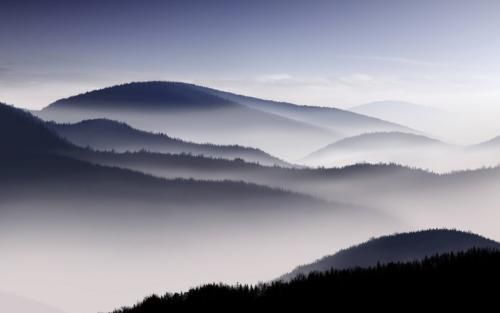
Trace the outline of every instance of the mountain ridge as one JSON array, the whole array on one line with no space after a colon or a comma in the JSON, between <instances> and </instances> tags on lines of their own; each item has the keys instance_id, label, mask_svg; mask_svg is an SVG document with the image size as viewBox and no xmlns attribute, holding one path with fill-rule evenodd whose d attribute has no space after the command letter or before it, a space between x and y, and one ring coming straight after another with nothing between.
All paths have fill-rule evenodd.
<instances>
[{"instance_id":1,"label":"mountain ridge","mask_svg":"<svg viewBox=\"0 0 500 313\"><path fill-rule=\"evenodd\" d=\"M41 119L63 123L73 123L88 119L105 118L127 123L131 126L140 130L166 133L172 136L195 142L207 142L224 145L239 145L255 147L265 151L281 159L291 162L305 153L340 136L330 129L249 107L217 96L200 87L191 84L155 81L157 82L138 82L108 87L56 101L36 113ZM297 141L301 141L301 145L296 145ZM196 97L189 96L192 92Z\"/></svg>"},{"instance_id":2,"label":"mountain ridge","mask_svg":"<svg viewBox=\"0 0 500 313\"><path fill-rule=\"evenodd\" d=\"M109 109L117 109L121 110L125 109L136 110L138 105L143 110L162 110L201 109L207 109L230 108L236 106L237 104L214 95L208 95L201 92L196 85L177 82L147 81L149 82L131 82L93 90L58 100L48 105L44 110L67 109L90 109L94 110ZM182 103L182 108L177 106Z\"/></svg>"},{"instance_id":3,"label":"mountain ridge","mask_svg":"<svg viewBox=\"0 0 500 313\"><path fill-rule=\"evenodd\" d=\"M188 142L178 138L174 138L162 133L152 133L136 129L123 122L119 122L101 118L99 119L86 120L72 124L59 124L52 122L47 122L47 125L62 137L81 147L90 147L97 150L111 150L119 152L131 152L144 150L154 152L173 154L184 153L182 154L204 155L211 157L218 157L230 159L235 159L240 158L252 162L256 162L268 165L291 166L291 165L258 149L236 145L218 145L206 143L200 143Z\"/></svg>"},{"instance_id":4,"label":"mountain ridge","mask_svg":"<svg viewBox=\"0 0 500 313\"><path fill-rule=\"evenodd\" d=\"M70 148L71 144L67 141L60 137L52 131L45 127L45 123L40 119L27 112L10 105L0 102L0 140L3 146L3 154L18 153L23 153L46 152L50 150L61 150ZM13 134L13 129L18 130Z\"/></svg>"},{"instance_id":5,"label":"mountain ridge","mask_svg":"<svg viewBox=\"0 0 500 313\"><path fill-rule=\"evenodd\" d=\"M220 97L247 105L247 106L278 114L331 129L340 133L353 131L358 132L363 132L367 129L360 128L358 124L366 123L375 127L375 130L400 130L413 131L403 125L399 125L393 122L389 122L383 119L333 107L301 105L286 102L263 99L214 89L207 87L201 87Z\"/></svg>"},{"instance_id":6,"label":"mountain ridge","mask_svg":"<svg viewBox=\"0 0 500 313\"><path fill-rule=\"evenodd\" d=\"M500 251L500 243L473 233L455 230L443 229L431 229L384 236L372 239L363 243L341 250L334 254L323 257L309 264L296 267L295 269L279 278L283 280L289 280L299 275L307 275L312 272L316 272L327 271L332 269L339 270L349 269L359 267L372 267L381 264L418 261L437 254L462 252L473 248L484 249L495 249Z\"/></svg>"}]
</instances>

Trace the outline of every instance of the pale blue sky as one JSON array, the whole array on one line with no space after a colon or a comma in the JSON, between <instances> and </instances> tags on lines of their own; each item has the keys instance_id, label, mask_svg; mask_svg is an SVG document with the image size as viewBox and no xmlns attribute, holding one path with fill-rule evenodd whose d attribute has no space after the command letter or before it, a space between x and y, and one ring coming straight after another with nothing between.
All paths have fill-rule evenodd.
<instances>
[{"instance_id":1,"label":"pale blue sky","mask_svg":"<svg viewBox=\"0 0 500 313\"><path fill-rule=\"evenodd\" d=\"M301 103L346 107L374 100L398 99L458 110L469 109L474 106L495 109L500 100L500 60L500 1L435 0L431 1L348 0L342 1L121 1L44 1L2 0L0 6L0 100L21 106L39 108L59 98L90 89L128 81L157 79L188 81L252 95Z\"/></svg>"}]
</instances>

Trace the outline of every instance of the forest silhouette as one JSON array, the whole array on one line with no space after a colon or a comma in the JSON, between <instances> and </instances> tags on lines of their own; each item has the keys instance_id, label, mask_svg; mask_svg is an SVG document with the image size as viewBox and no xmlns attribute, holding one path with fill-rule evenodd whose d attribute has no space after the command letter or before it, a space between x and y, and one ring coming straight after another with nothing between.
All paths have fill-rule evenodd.
<instances>
[{"instance_id":1,"label":"forest silhouette","mask_svg":"<svg viewBox=\"0 0 500 313\"><path fill-rule=\"evenodd\" d=\"M241 312L281 311L302 309L306 311L315 310L332 310L346 308L353 310L369 307L373 310L394 310L440 308L456 308L466 305L474 305L478 307L495 299L496 294L494 286L500 280L500 251L488 249L472 249L465 252L451 253L437 255L418 261L403 263L392 263L366 268L357 268L346 270L332 270L325 272L315 272L305 276L300 276L289 282L275 281L270 283L257 285L239 285L210 284L195 288L183 293L167 294L163 296L152 295L133 307L116 310L112 313L145 313L201 311L226 311Z\"/></svg>"}]
</instances>

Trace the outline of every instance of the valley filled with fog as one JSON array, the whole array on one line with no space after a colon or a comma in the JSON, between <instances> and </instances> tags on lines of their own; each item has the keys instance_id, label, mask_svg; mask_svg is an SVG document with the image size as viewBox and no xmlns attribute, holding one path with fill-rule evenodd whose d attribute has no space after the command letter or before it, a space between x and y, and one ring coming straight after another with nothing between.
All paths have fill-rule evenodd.
<instances>
[{"instance_id":1,"label":"valley filled with fog","mask_svg":"<svg viewBox=\"0 0 500 313\"><path fill-rule=\"evenodd\" d=\"M499 241L500 200L497 195L500 184L500 139L488 139L473 145L451 144L430 129L419 129L417 124L407 125L401 116L405 103L398 108L400 118L372 115L366 106L352 111L279 102L238 95L196 85L173 82L140 82L109 87L56 101L40 111L27 112L14 106L0 104L0 135L4 148L0 181L0 247L4 253L0 266L1 290L55 307L67 313L107 312L124 305L132 305L149 294L184 290L207 282L253 283L272 281L296 267L371 238L394 233L435 228L462 229ZM12 296L13 304L21 300Z\"/></svg>"},{"instance_id":2,"label":"valley filled with fog","mask_svg":"<svg viewBox=\"0 0 500 313\"><path fill-rule=\"evenodd\" d=\"M484 305L499 295L495 287L500 279L500 53L500 1L421 0L417 1L383 0L246 1L126 0L1 0L0 5L0 313L106 313L319 311L346 307L346 311L401 309L400 303L409 303L416 312L440 306L453 310Z\"/></svg>"}]
</instances>

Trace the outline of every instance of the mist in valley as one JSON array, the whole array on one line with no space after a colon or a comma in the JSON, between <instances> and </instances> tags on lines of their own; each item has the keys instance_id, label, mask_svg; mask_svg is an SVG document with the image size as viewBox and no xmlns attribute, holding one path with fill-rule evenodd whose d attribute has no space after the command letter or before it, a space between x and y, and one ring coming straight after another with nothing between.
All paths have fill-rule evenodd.
<instances>
[{"instance_id":1,"label":"mist in valley","mask_svg":"<svg viewBox=\"0 0 500 313\"><path fill-rule=\"evenodd\" d=\"M18 118L17 124L4 124L5 130L23 132L21 141L9 141L9 154L2 156L3 175L1 181L1 248L9 256L2 260L1 276L8 290L45 303L56 304L66 312L110 311L122 305L131 305L149 294L184 290L200 284L214 282L254 284L274 280L297 266L373 237L405 231L435 228L463 229L495 239L500 237L496 223L499 217L497 192L500 171L497 167L477 169L495 163L495 140L469 147L456 146L417 133L379 132L367 122L368 133L338 139L334 136L316 137L315 142L304 138L311 129L326 134L331 131L322 126L291 129L281 123L255 124L245 108L191 108L187 113L171 109L142 113L136 110L63 109L34 112L50 123L10 107L4 107L4 120ZM296 122L273 116L274 121ZM308 143L304 145L290 144L287 140Z\"/></svg>"},{"instance_id":2,"label":"mist in valley","mask_svg":"<svg viewBox=\"0 0 500 313\"><path fill-rule=\"evenodd\" d=\"M153 294L181 293L204 284L231 284L236 287L208 285L208 290L222 290L247 309L238 291L255 300L269 292L290 305L302 297L306 285L332 303L344 285L367 281L366 286L400 285L371 279L395 269L394 281L400 279L416 289L447 276L439 276L455 264L467 265L472 272L482 260L496 260L499 254L466 250L500 248L500 156L498 35L500 4L486 1L452 3L448 0L411 2L385 1L242 1L89 1L81 2L43 0L18 2L2 1L0 8L0 74L0 313L64 313L115 312L124 306L131 307ZM122 312L165 312L168 303L190 302L185 293L152 300L159 307L137 307ZM405 277L427 278L418 271L430 268L431 279L414 284ZM464 293L478 286L457 283ZM356 291L357 303L371 302ZM218 303L215 293L207 295L208 302ZM426 297L415 293L427 306ZM202 300L207 289L198 290ZM317 276L301 277L317 271Z\"/></svg>"}]
</instances>

